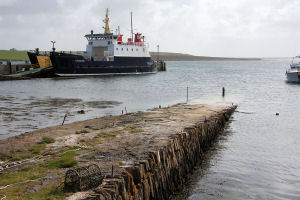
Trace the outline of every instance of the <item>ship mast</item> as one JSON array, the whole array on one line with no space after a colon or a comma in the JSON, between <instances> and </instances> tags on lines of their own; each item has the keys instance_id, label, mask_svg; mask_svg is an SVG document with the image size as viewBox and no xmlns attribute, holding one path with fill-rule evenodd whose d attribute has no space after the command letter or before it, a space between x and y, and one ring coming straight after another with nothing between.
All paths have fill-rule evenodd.
<instances>
[{"instance_id":1,"label":"ship mast","mask_svg":"<svg viewBox=\"0 0 300 200\"><path fill-rule=\"evenodd\" d=\"M105 23L105 32L103 33L108 34L112 33L110 31L109 24L109 20L108 13L109 11L107 7L106 12L106 17L104 21Z\"/></svg>"},{"instance_id":2,"label":"ship mast","mask_svg":"<svg viewBox=\"0 0 300 200\"><path fill-rule=\"evenodd\" d=\"M133 43L133 31L132 18L132 12L130 13L131 17L131 40Z\"/></svg>"}]
</instances>

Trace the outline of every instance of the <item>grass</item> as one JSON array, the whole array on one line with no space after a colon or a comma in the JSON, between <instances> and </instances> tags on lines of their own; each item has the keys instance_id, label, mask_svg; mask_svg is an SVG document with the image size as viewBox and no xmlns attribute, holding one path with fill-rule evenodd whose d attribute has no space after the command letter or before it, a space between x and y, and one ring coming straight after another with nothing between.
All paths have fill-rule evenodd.
<instances>
[{"instance_id":1,"label":"grass","mask_svg":"<svg viewBox=\"0 0 300 200\"><path fill-rule=\"evenodd\" d=\"M59 185L55 184L47 185L42 185L39 179L44 177L49 174L58 172L58 169L70 167L76 165L77 163L74 159L76 152L81 147L74 146L54 153L59 159L51 159L44 162L38 163L33 164L29 166L25 166L17 171L7 173L0 174L0 186L15 184L8 187L4 189L0 190L0 194L4 194L7 199L15 200L20 199L64 199L70 193L66 193L60 189L57 189ZM33 152L40 152L45 146L45 144L39 144L29 149ZM28 149L20 149L17 153L21 154L30 150ZM39 191L36 192L35 186L41 187ZM23 181L28 181L29 180L34 180L26 183ZM31 155L35 155L32 152ZM0 195L0 198L4 197ZM57 156L62 155L59 157Z\"/></svg>"},{"instance_id":2,"label":"grass","mask_svg":"<svg viewBox=\"0 0 300 200\"><path fill-rule=\"evenodd\" d=\"M0 194L4 194L6 195L6 199L13 200L18 200L22 199L27 200L33 200L31 199L37 200L41 200L45 199L50 200L62 200L66 198L69 194L70 193L65 193L61 188L60 190L59 185L55 184L46 185L39 191L27 194L26 193L31 190L34 186L40 185L40 184L39 180L35 182L30 182L22 184L16 185L0 190Z\"/></svg>"},{"instance_id":3,"label":"grass","mask_svg":"<svg viewBox=\"0 0 300 200\"><path fill-rule=\"evenodd\" d=\"M21 60L28 61L29 59L26 51L14 51L4 50L0 50L0 59L9 60Z\"/></svg>"},{"instance_id":4,"label":"grass","mask_svg":"<svg viewBox=\"0 0 300 200\"><path fill-rule=\"evenodd\" d=\"M65 194L63 190L58 188L58 185L47 185L46 187L39 191L34 193L25 195L25 199L37 199L37 200L42 199L53 200L51 199L59 200L66 199L64 198L68 195L67 194L66 192Z\"/></svg>"},{"instance_id":5,"label":"grass","mask_svg":"<svg viewBox=\"0 0 300 200\"><path fill-rule=\"evenodd\" d=\"M73 147L69 147L66 151L69 151L74 150L75 151L81 149L81 147L77 146L71 146Z\"/></svg>"},{"instance_id":6,"label":"grass","mask_svg":"<svg viewBox=\"0 0 300 200\"><path fill-rule=\"evenodd\" d=\"M6 195L6 196L5 200L7 199L12 200L16 200L25 199L24 193L30 188L31 188L41 183L38 182L40 181L35 181L37 182L30 182L22 184L14 185L6 188L2 190L0 190L0 194Z\"/></svg>"},{"instance_id":7,"label":"grass","mask_svg":"<svg viewBox=\"0 0 300 200\"><path fill-rule=\"evenodd\" d=\"M31 166L28 166L23 168L18 171L9 173L10 174L0 174L0 186L2 186L15 183L24 181L28 180L37 179L45 176L48 170L42 165L44 164L38 163L40 164L35 164Z\"/></svg>"},{"instance_id":8,"label":"grass","mask_svg":"<svg viewBox=\"0 0 300 200\"><path fill-rule=\"evenodd\" d=\"M100 127L98 128L102 129L111 128L113 126L110 124L106 124Z\"/></svg>"},{"instance_id":9,"label":"grass","mask_svg":"<svg viewBox=\"0 0 300 200\"><path fill-rule=\"evenodd\" d=\"M99 133L94 137L93 138L81 139L79 142L88 146L96 145L97 144L101 144L106 141L112 140L112 139L116 138L117 135L123 132L121 131L123 130L113 130L109 132L105 132L103 131Z\"/></svg>"},{"instance_id":10,"label":"grass","mask_svg":"<svg viewBox=\"0 0 300 200\"><path fill-rule=\"evenodd\" d=\"M91 127L92 130L100 130L100 128L98 127Z\"/></svg>"},{"instance_id":11,"label":"grass","mask_svg":"<svg viewBox=\"0 0 300 200\"><path fill-rule=\"evenodd\" d=\"M55 141L55 139L51 137L44 136L43 138L42 136L42 143L51 144L49 143L54 143Z\"/></svg>"},{"instance_id":12,"label":"grass","mask_svg":"<svg viewBox=\"0 0 300 200\"><path fill-rule=\"evenodd\" d=\"M31 158L35 156L34 154L30 153L20 153L22 154L17 154L9 160L14 161L19 161L25 159Z\"/></svg>"},{"instance_id":13,"label":"grass","mask_svg":"<svg viewBox=\"0 0 300 200\"><path fill-rule=\"evenodd\" d=\"M97 144L101 144L103 143L103 139L101 137L97 136L94 136L96 137L86 139L82 139L81 138L80 143L87 145L85 146L92 146Z\"/></svg>"},{"instance_id":14,"label":"grass","mask_svg":"<svg viewBox=\"0 0 300 200\"><path fill-rule=\"evenodd\" d=\"M135 133L144 132L144 130L136 127L134 126L128 126L123 130L129 131L127 132Z\"/></svg>"},{"instance_id":15,"label":"grass","mask_svg":"<svg viewBox=\"0 0 300 200\"><path fill-rule=\"evenodd\" d=\"M35 145L30 148L29 147L29 151L33 153L34 154L38 154L43 150L45 150L46 146L46 145L44 142L43 144L39 144Z\"/></svg>"},{"instance_id":16,"label":"grass","mask_svg":"<svg viewBox=\"0 0 300 200\"><path fill-rule=\"evenodd\" d=\"M0 160L7 160L11 158L11 155L7 153L1 152L0 153Z\"/></svg>"},{"instance_id":17,"label":"grass","mask_svg":"<svg viewBox=\"0 0 300 200\"><path fill-rule=\"evenodd\" d=\"M121 130L113 130L109 132L111 135L117 135L123 133L123 131Z\"/></svg>"},{"instance_id":18,"label":"grass","mask_svg":"<svg viewBox=\"0 0 300 200\"><path fill-rule=\"evenodd\" d=\"M63 149L54 153L57 155L59 155L64 154L70 151L76 151L82 148L78 146L72 146L70 147L69 147L65 149Z\"/></svg>"},{"instance_id":19,"label":"grass","mask_svg":"<svg viewBox=\"0 0 300 200\"><path fill-rule=\"evenodd\" d=\"M11 161L19 161L25 159L31 158L35 156L40 154L47 155L51 155L55 154L54 152L50 151L48 151L44 152L45 148L46 148L46 144L54 143L55 141L55 139L51 137L45 137L47 136L43 137L42 138L41 144L37 144L25 150L26 149L19 149L15 151L12 155L9 155L2 153L3 155L0 154L0 158L4 159L2 160L6 160L8 159Z\"/></svg>"},{"instance_id":20,"label":"grass","mask_svg":"<svg viewBox=\"0 0 300 200\"><path fill-rule=\"evenodd\" d=\"M110 140L114 138L119 134L123 132L120 130L112 130L114 131L106 132L102 132L98 133L96 137L94 138L101 138L106 140Z\"/></svg>"},{"instance_id":21,"label":"grass","mask_svg":"<svg viewBox=\"0 0 300 200\"><path fill-rule=\"evenodd\" d=\"M79 131L78 129L75 133L76 134L89 133L91 131L84 129L82 130Z\"/></svg>"},{"instance_id":22,"label":"grass","mask_svg":"<svg viewBox=\"0 0 300 200\"><path fill-rule=\"evenodd\" d=\"M51 159L47 161L48 165L48 167L53 169L54 168L58 169L61 168L68 168L77 165L77 161L73 159L76 155L76 152L74 151L71 151L64 153L60 159Z\"/></svg>"},{"instance_id":23,"label":"grass","mask_svg":"<svg viewBox=\"0 0 300 200\"><path fill-rule=\"evenodd\" d=\"M33 146L26 150L20 149L13 153L10 158L9 160L12 161L18 161L26 159L31 158L41 153L41 151L45 150L46 146L46 144L42 143L44 144L37 144Z\"/></svg>"}]
</instances>

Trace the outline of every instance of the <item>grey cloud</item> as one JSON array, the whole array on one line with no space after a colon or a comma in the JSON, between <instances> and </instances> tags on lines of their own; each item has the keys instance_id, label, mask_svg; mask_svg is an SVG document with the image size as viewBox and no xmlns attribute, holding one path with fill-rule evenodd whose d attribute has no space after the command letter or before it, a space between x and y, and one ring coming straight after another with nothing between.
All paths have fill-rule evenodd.
<instances>
[{"instance_id":1,"label":"grey cloud","mask_svg":"<svg viewBox=\"0 0 300 200\"><path fill-rule=\"evenodd\" d=\"M136 31L143 32L150 43L150 49L155 50L156 43L160 45L162 51L190 53L197 55L224 56L284 56L292 54L289 49L294 48L290 41L298 41L300 10L300 2L296 0L191 0L127 0L88 0L2 0L0 4L0 48L7 49L14 47L24 49L39 47L43 49L49 49L49 41L53 39L57 41L58 48L66 50L84 50L86 41L82 36L92 29L96 32L102 32L104 14L106 8L110 8L111 29L115 30L119 24L123 33L129 35L130 21L130 14L131 10L134 16L133 23Z\"/></svg>"},{"instance_id":2,"label":"grey cloud","mask_svg":"<svg viewBox=\"0 0 300 200\"><path fill-rule=\"evenodd\" d=\"M2 5L2 7L0 3L0 11L1 15L20 15L18 14L27 15L33 15L46 14L46 13L50 14L54 14L63 10L63 8L59 6L58 2L55 0L50 0L52 1L46 0L18 0L13 3L15 4Z\"/></svg>"}]
</instances>

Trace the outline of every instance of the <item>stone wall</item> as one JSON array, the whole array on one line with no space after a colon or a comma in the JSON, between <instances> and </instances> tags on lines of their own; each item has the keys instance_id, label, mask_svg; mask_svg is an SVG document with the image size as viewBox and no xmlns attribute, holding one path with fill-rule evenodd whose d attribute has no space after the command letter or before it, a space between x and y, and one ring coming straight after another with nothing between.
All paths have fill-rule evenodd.
<instances>
[{"instance_id":1,"label":"stone wall","mask_svg":"<svg viewBox=\"0 0 300 200\"><path fill-rule=\"evenodd\" d=\"M8 66L10 65L5 65L1 64L0 67L0 75L7 75L16 73L20 71L24 68L28 70L31 66L32 65L26 64L20 64L14 65Z\"/></svg>"},{"instance_id":2,"label":"stone wall","mask_svg":"<svg viewBox=\"0 0 300 200\"><path fill-rule=\"evenodd\" d=\"M114 176L107 176L103 181L101 185L93 190L93 194L89 195L89 197L84 199L127 200L168 199L171 194L178 189L178 186L185 182L186 177L193 169L202 157L202 155L214 140L217 135L222 131L226 123L236 108L236 106L232 106L224 111L216 114L206 119L200 121L191 127L186 127L183 131L171 136L168 144L156 151L149 151L146 155L142 156L140 160L129 167L125 167L121 173Z\"/></svg>"}]
</instances>

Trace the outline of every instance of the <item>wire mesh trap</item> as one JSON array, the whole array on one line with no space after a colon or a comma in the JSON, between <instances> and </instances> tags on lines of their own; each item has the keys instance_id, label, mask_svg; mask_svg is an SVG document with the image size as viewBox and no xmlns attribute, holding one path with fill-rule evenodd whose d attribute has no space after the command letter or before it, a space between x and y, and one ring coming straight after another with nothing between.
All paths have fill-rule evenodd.
<instances>
[{"instance_id":1,"label":"wire mesh trap","mask_svg":"<svg viewBox=\"0 0 300 200\"><path fill-rule=\"evenodd\" d=\"M66 172L64 185L66 190L79 191L87 190L98 186L102 181L104 177L102 174L100 169L98 165L94 164L78 168L70 169Z\"/></svg>"}]
</instances>

